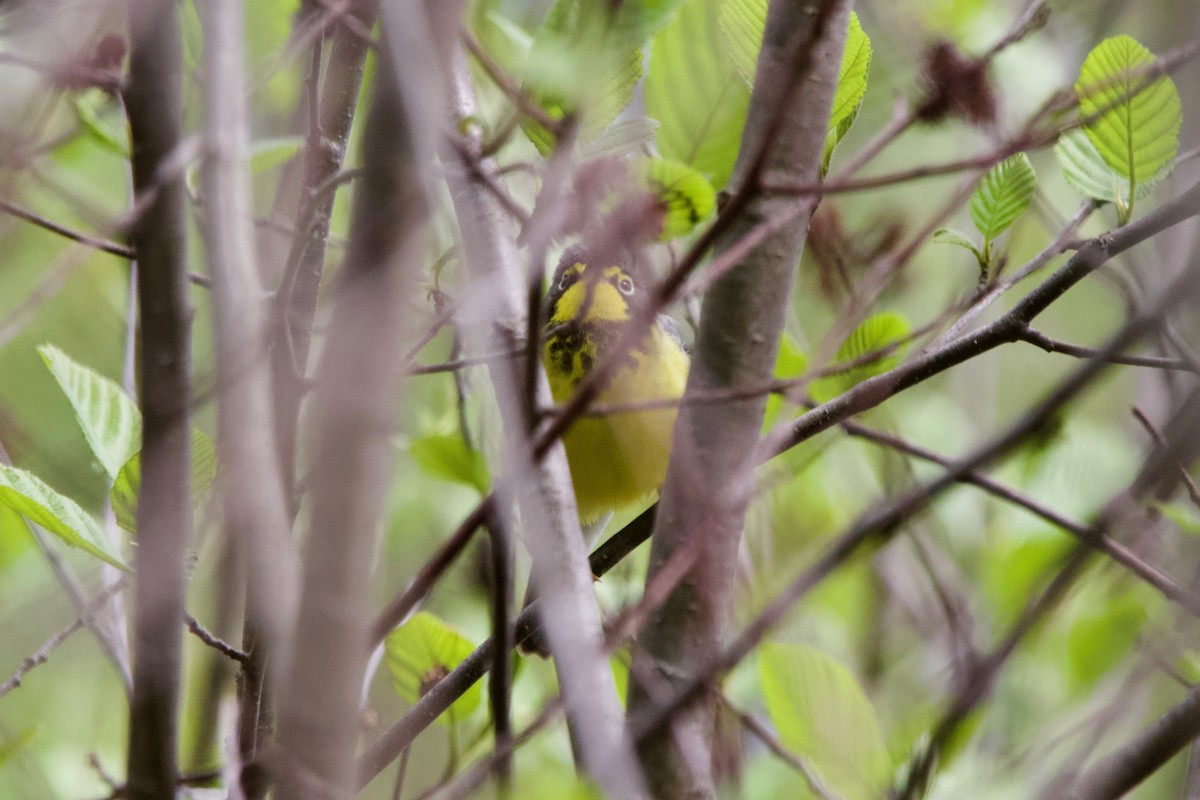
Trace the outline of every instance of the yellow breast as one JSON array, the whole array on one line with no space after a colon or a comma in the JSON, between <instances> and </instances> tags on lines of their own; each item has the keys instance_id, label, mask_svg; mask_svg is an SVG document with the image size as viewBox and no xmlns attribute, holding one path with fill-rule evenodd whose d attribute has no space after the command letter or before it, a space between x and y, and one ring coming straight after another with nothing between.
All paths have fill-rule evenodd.
<instances>
[{"instance_id":1,"label":"yellow breast","mask_svg":"<svg viewBox=\"0 0 1200 800\"><path fill-rule=\"evenodd\" d=\"M658 490L665 478L677 408L671 407L581 417L570 426L563 437L577 500L580 520L587 525L608 512L629 506ZM683 395L690 360L672 335L657 324L641 345L633 350L596 401L598 405L625 405L677 399ZM554 400L560 404L568 401L580 381L599 358L598 352L617 338L619 329L615 324L604 322L561 330L547 339L543 353Z\"/></svg>"}]
</instances>

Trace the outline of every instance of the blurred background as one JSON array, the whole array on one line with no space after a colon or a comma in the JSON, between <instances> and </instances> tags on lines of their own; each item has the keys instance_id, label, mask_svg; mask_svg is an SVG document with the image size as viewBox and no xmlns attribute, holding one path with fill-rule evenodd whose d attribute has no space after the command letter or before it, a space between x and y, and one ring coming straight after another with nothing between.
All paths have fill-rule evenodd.
<instances>
[{"instance_id":1,"label":"blurred background","mask_svg":"<svg viewBox=\"0 0 1200 800\"><path fill-rule=\"evenodd\" d=\"M905 760L951 694L964 640L985 653L1002 636L1073 542L1057 528L969 487L950 490L889 549L839 570L795 610L776 640L814 645L847 666L865 688L895 763ZM1121 742L1180 698L1180 686L1200 679L1196 621L1110 562L1098 560L1046 622L1022 644L988 702L970 718L933 789L932 797L1028 798L1088 755ZM115 239L131 201L127 134L120 102L91 79L120 73L125 33L121 3L8 1L0 11L0 200L75 230ZM107 504L107 481L36 347L46 343L131 388L128 262L0 212L0 446L7 462L32 472L117 530ZM124 771L127 710L122 677L92 634L77 632L0 702L0 798L102 798ZM1086 53L1108 35L1129 34L1160 55L1200 37L1194 0L1061 0L1044 28L1000 53L991 68L998 118L987 130L956 118L914 127L868 164L862 176L884 174L985 152L1075 79ZM865 508L940 472L834 430L790 452L765 469L747 523L738 590L738 618L747 619ZM412 376L397 399L396 470L373 590L382 607L476 504L481 492L459 470L422 454L422 444L461 436L494 465L498 428L483 372ZM994 470L995 477L1074 519L1086 521L1136 474L1149 441L1130 409L1160 422L1185 379L1151 369L1113 368L1053 426ZM817 213L791 305L788 333L796 350L829 357L840 342L824 340L847 312L848 291L879 257L916 233L949 202L963 177L954 175L825 198ZM247 0L247 48L260 261L267 286L274 286L288 246L308 50L290 46L299 0ZM952 458L1001 430L1078 363L1017 342L996 350L893 398L862 421ZM856 123L833 158L831 174L888 123L897 100L921 97L923 53L940 40L979 55L1000 38L1025 4L995 0L863 1L855 7L874 48L867 93ZM34 533L18 515L0 506L0 680L77 616L54 563L60 559L91 596L114 577L95 558ZM1096 346L1176 270L1195 241L1195 225L1181 225L1112 263L1075 288L1037 322L1050 337ZM915 330L974 291L979 269L968 251L925 241L870 310L900 312ZM220 656L188 636L182 766L191 773L220 766L221 726L200 709L233 713L233 685ZM1050 147L1028 153L1039 177L1034 207L1006 235L1007 270L1025 263L1054 238L1083 200L1063 179ZM807 797L805 782L730 721L722 729L728 797ZM418 740L408 761L407 796L414 796L489 743L485 706L454 726L435 725ZM213 503L197 505L189 610L213 632L238 642L239 620L222 618L222 557ZM476 644L488 636L487 564L481 539L425 605ZM1162 523L1138 545L1185 583L1200 564L1200 513L1183 500L1164 503ZM575 781L562 725L519 752L520 797L565 797ZM428 327L439 291L454 298L465 280L461 265L446 256L457 234L447 201L439 211L422 292L410 299L413 332ZM515 41L534 34L550 0L479 0L467 18L487 44L495 27ZM192 288L197 426L213 435L211 321L204 287ZM202 121L201 30L193 0L181 2L186 50L186 129L193 133ZM519 730L556 691L552 667L526 658L516 674L514 711ZM373 682L363 725L369 742L407 708L383 670ZM642 591L644 550L605 577L596 588L608 609L633 601ZM1181 154L1199 146L1200 74L1192 60L1175 77L1184 107ZM728 693L742 708L763 711L756 660L748 659L727 680ZM1179 797L1187 764L1182 757L1130 796L1141 798ZM325 287L335 278L344 243L351 189L342 189L335 208ZM1138 208L1142 213L1196 180L1195 159L1184 162ZM483 124L499 128L508 101L480 76ZM502 166L540 157L525 136L514 136L497 154ZM452 358L452 335L444 331L420 353L423 364ZM1115 211L1107 206L1089 217L1080 239L1116 227ZM1200 347L1200 328L1193 314L1172 321L1182 342ZM528 207L536 193L535 181L516 171L509 188ZM390 771L363 795L387 798L394 779ZM200 238L192 235L191 270L206 272ZM1008 309L1030 282L1003 297L983 319ZM965 202L944 224L970 230ZM358 115L346 165L357 164ZM672 309L690 339L687 307ZM798 409L776 402L775 422ZM612 520L610 532L632 517L635 509ZM214 681L226 699L211 703ZM363 92L370 96L372 56Z\"/></svg>"}]
</instances>

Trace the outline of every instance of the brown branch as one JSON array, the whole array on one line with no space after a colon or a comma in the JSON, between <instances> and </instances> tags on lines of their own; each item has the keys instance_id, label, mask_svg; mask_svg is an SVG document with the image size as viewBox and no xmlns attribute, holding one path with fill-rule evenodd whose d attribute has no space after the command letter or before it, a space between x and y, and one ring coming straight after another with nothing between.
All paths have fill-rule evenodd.
<instances>
[{"instance_id":1,"label":"brown branch","mask_svg":"<svg viewBox=\"0 0 1200 800\"><path fill-rule=\"evenodd\" d=\"M672 719L724 673L751 652L814 587L868 543L883 544L911 517L928 506L932 500L968 473L977 470L1008 453L1029 435L1042 428L1049 418L1087 387L1107 365L1103 359L1088 360L1004 433L959 461L939 478L909 492L883 508L866 513L818 559L792 581L751 621L728 647L693 673L693 678L664 703L630 722L639 741L656 736ZM1186 272L1165 290L1159 300L1150 308L1134 317L1108 342L1102 352L1106 356L1130 346L1180 303L1193 300L1196 288L1193 274ZM1188 208L1200 212L1200 188L1194 188L1184 195L1188 202L1166 214L1169 220ZM1058 589L1052 587L1043 596L1048 604L1054 601ZM1078 568L1073 567L1059 575L1065 581L1072 579ZM1076 551L1081 562L1089 552L1082 544ZM1004 650L996 651L1001 661L1008 656ZM1013 643L1023 634L1015 629ZM1053 278L1046 284L1055 285Z\"/></svg>"},{"instance_id":2,"label":"brown branch","mask_svg":"<svg viewBox=\"0 0 1200 800\"><path fill-rule=\"evenodd\" d=\"M76 242L101 251L127 259L135 258L134 250L130 247L98 236L74 230L17 205L6 200L0 198L0 210L11 215Z\"/></svg>"},{"instance_id":3,"label":"brown branch","mask_svg":"<svg viewBox=\"0 0 1200 800\"><path fill-rule=\"evenodd\" d=\"M513 81L484 49L476 38L464 27L460 33L465 48L479 64L497 87L516 105L520 112L548 131L556 139L561 133L562 124L560 120L551 119L541 107Z\"/></svg>"},{"instance_id":4,"label":"brown branch","mask_svg":"<svg viewBox=\"0 0 1200 800\"><path fill-rule=\"evenodd\" d=\"M1103 535L1096 525L1086 525L1070 518L1026 495L979 472L968 472L961 475L961 482L975 486L998 498L1022 508L1071 534L1084 543L1100 551L1194 615L1200 615L1200 598L1157 568L1147 563L1123 544ZM850 420L841 422L841 427L849 434L950 470L955 462L893 435L870 429Z\"/></svg>"},{"instance_id":5,"label":"brown branch","mask_svg":"<svg viewBox=\"0 0 1200 800\"><path fill-rule=\"evenodd\" d=\"M733 180L753 187L742 212L714 244L716 259L736 257L737 268L722 271L713 266L704 274L712 287L705 293L696 347L685 394L762 383L771 380L796 266L803 249L813 205L756 189L774 178L811 182L817 180L851 4L842 0L826 0L813 4L770 3L754 87ZM754 452L761 430L766 398L762 396L718 404L684 405L680 411L653 539L647 585L681 552L695 551L697 558L685 578L652 613L640 636L630 673L628 712L632 720L656 707L656 698L690 683L696 671L718 651L732 604L734 570L751 492L747 490L755 465ZM670 735L638 738L638 754L655 796L667 798L713 797L715 790L710 763L715 703L696 694L674 711ZM756 236L758 221L780 217L792 221Z\"/></svg>"},{"instance_id":6,"label":"brown branch","mask_svg":"<svg viewBox=\"0 0 1200 800\"><path fill-rule=\"evenodd\" d=\"M311 527L305 551L303 587L287 679L280 696L275 797L285 800L319 797L325 792L348 796L354 780L354 754L359 734L359 700L370 637L368 599L381 517L395 459L390 438L402 368L391 349L402 337L404 299L413 288L426 243L431 202L432 127L441 116L440 103L446 92L428 66L435 62L434 47L450 31L436 29L419 2L385 5L381 28L386 46L382 48L363 140L364 175L355 196L350 237L312 399L311 423L315 434L311 487Z\"/></svg>"},{"instance_id":7,"label":"brown branch","mask_svg":"<svg viewBox=\"0 0 1200 800\"><path fill-rule=\"evenodd\" d=\"M271 367L275 396L275 421L280 467L285 477L289 504L294 515L297 502L292 485L296 469L297 431L301 403L305 395L313 325L320 283L324 270L336 191L351 177L363 177L362 170L341 171L358 100L368 45L353 29L352 22L364 25L369 32L375 20L375 2L355 0L350 11L342 16L340 8L328 11L339 20L334 30L324 82L320 86L320 41L314 43L314 57L309 76L309 124L303 156L302 200L284 272L274 304L271 326Z\"/></svg>"},{"instance_id":8,"label":"brown branch","mask_svg":"<svg viewBox=\"0 0 1200 800\"><path fill-rule=\"evenodd\" d=\"M204 13L206 122L203 134L205 156L201 166L201 187L206 206L202 229L212 282L213 331L216 353L218 449L222 468L217 480L227 544L245 561L235 574L246 576L244 646L252 654L241 660L239 747L242 760L249 761L256 755L260 736L271 727L273 716L269 700L262 698L263 668L279 673L281 654L289 645L297 600L297 560L291 536L284 479L276 453L276 426L273 417L270 365L261 355L266 351L266 316L261 298L263 293L255 256L249 169L249 138L243 50L245 9L242 0L211 0ZM259 793L249 784L242 789L251 800Z\"/></svg>"},{"instance_id":9,"label":"brown branch","mask_svg":"<svg viewBox=\"0 0 1200 800\"><path fill-rule=\"evenodd\" d=\"M1026 327L1019 335L1019 339L1036 346L1050 353L1058 353L1084 359L1095 359L1100 351L1095 349L1071 344L1052 339L1034 328ZM1196 372L1194 366L1184 360L1161 357L1122 355L1118 354L1109 357L1110 363L1175 371Z\"/></svg>"},{"instance_id":10,"label":"brown branch","mask_svg":"<svg viewBox=\"0 0 1200 800\"><path fill-rule=\"evenodd\" d=\"M619 796L639 795L643 792L632 750L624 733L624 717L610 668L601 656L602 626L575 506L565 452L560 445L540 448L522 393L527 381L523 362L507 360L493 364L489 371L505 423L504 468L516 481L509 489L519 502L529 546L534 555L533 582L542 598L542 620L565 701L572 741L579 764L606 792ZM459 140L444 140L441 156L459 225L467 267L474 281L494 293L485 335L491 351L522 349L527 328L527 303L512 225L494 187L500 188L493 161L477 156L482 145L477 129ZM449 77L454 106L450 126L457 131L459 121L475 115L476 104L465 57L456 47L443 53L443 67ZM549 387L539 364L536 387L538 406L548 404Z\"/></svg>"},{"instance_id":11,"label":"brown branch","mask_svg":"<svg viewBox=\"0 0 1200 800\"><path fill-rule=\"evenodd\" d=\"M1200 688L1193 688L1183 700L1149 725L1113 753L1103 759L1071 787L1065 796L1067 800L1113 800L1123 796L1155 772L1200 735Z\"/></svg>"},{"instance_id":12,"label":"brown branch","mask_svg":"<svg viewBox=\"0 0 1200 800\"><path fill-rule=\"evenodd\" d=\"M767 725L752 714L736 706L724 691L717 693L718 699L739 721L752 735L765 745L772 754L793 769L804 779L812 793L822 800L834 800L834 798L802 759L787 748Z\"/></svg>"},{"instance_id":13,"label":"brown branch","mask_svg":"<svg viewBox=\"0 0 1200 800\"><path fill-rule=\"evenodd\" d=\"M131 696L127 777L129 798L149 800L173 796L177 773L178 705L182 666L182 620L185 610L184 560L191 533L189 382L191 308L187 294L185 189L181 172L166 179L160 177L182 142L182 46L176 3L171 0L150 0L136 4L132 16L130 74L124 98L130 127L135 212L131 238L139 263L137 274L141 331L139 396L143 419L142 474L137 516L138 542L135 565L133 692Z\"/></svg>"},{"instance_id":14,"label":"brown branch","mask_svg":"<svg viewBox=\"0 0 1200 800\"><path fill-rule=\"evenodd\" d=\"M243 664L249 660L249 655L224 641L203 627L192 615L187 614L185 620L188 630L207 646L215 650L233 661Z\"/></svg>"}]
</instances>

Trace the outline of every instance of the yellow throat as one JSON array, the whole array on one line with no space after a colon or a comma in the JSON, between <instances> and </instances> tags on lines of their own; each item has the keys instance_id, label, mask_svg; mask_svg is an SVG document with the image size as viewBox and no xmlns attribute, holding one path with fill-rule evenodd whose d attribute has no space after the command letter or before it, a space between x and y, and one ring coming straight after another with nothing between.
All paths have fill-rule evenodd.
<instances>
[{"instance_id":1,"label":"yellow throat","mask_svg":"<svg viewBox=\"0 0 1200 800\"><path fill-rule=\"evenodd\" d=\"M614 412L603 416L584 416L574 421L563 436L582 524L590 524L608 512L629 506L657 491L665 478L677 411L676 407ZM646 287L638 285L639 275L616 265L603 268L599 274L591 272L584 255L568 250L556 272L548 300L550 311L542 357L556 404L568 402L578 383L617 341L634 308L647 297ZM682 397L690 360L666 318L660 318L642 342L632 349L597 400L597 405L645 404Z\"/></svg>"}]
</instances>

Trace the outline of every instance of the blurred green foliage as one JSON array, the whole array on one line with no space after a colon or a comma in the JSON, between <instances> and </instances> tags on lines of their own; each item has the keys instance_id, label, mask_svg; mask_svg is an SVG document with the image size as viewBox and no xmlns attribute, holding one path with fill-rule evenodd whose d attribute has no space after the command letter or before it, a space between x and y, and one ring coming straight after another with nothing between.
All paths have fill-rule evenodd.
<instances>
[{"instance_id":1,"label":"blurred green foliage","mask_svg":"<svg viewBox=\"0 0 1200 800\"><path fill-rule=\"evenodd\" d=\"M909 757L953 690L957 647L992 648L1060 564L1074 540L1041 519L969 487L959 487L913 521L898 543L837 571L806 598L755 660L738 666L725 684L740 705L769 718L781 737L848 799L866 796ZM579 110L583 145L599 146L615 129L625 150L646 148L689 167L719 192L731 178L746 115L764 4L741 0L627 3L616 22L597 17L589 3L479 0L470 7L471 30L498 62L554 116ZM1097 717L1114 707L1100 750L1119 743L1179 697L1167 668L1197 678L1196 625L1111 562L1100 561L1018 650L988 703L971 717L945 757L930 797L1026 797L1068 765ZM92 455L98 445L37 352L48 343L118 386L125 374L129 264L8 216L0 218L0 443L11 463L57 489L128 555L133 541L110 520L109 493L124 458ZM884 349L883 358L813 383L808 394L820 402L899 362L911 332L975 289L979 274L926 240L897 280L847 328L847 289L867 274L894 230L910 236L956 191L957 175L823 200L799 276L775 375L785 381ZM395 472L373 593L380 606L404 585L490 486L501 430L483 371L411 377L400 398ZM765 467L748 518L735 620L746 621L863 510L941 472L831 430ZM101 797L108 789L85 759L90 752L114 775L122 773L126 715L122 683L90 633L78 633L0 702L0 797ZM68 92L2 65L21 107L2 123L3 144L53 143L32 161L4 161L1 197L71 228L109 234L130 203L119 105L99 90ZM1133 478L1145 444L1127 409L1161 388L1155 376L1123 368L1106 375L1056 428L992 470L996 478L1075 520L1088 521ZM1014 10L998 0L925 0L914 4L863 4L847 88L830 171L888 122L892 97L918 95L920 50L933 37L949 37L967 52L981 53L1001 35ZM1129 178L1136 199L1173 184L1162 169L1175 154L1124 168L1090 130L1020 159L1038 185L995 183L985 199L957 210L947 224L976 225L987 242L1007 230L1003 258L1011 268L1036 254L1088 195L1130 212L1132 193L1111 175ZM963 454L1021 413L1073 366L1020 343L992 352L895 398L863 420L951 458ZM285 237L272 214L275 190L288 185L309 50L288 40L301 8L297 0L250 0L247 11L258 228L266 273ZM1158 0L1101 18L1087 5L1065 3L1046 29L1001 54L990 74L1002 102L1000 129L1011 129L1053 92L1073 85L1090 48L1110 33L1129 32L1158 50L1178 43L1153 25L1180 5ZM0 680L76 616L25 521L0 505ZM437 665L448 669L488 635L486 543L480 539L433 593L422 616L430 663L404 668L420 677ZM1120 276L1152 270L1154 256L1134 251L1104 280L1089 280L1064 297L1038 323L1060 338L1091 345L1121 323L1127 300ZM977 154L993 144L988 133L953 120L913 130L871 163L871 175ZM576 779L562 725L517 752L514 797L598 797ZM222 574L216 508L198 504L191 612L233 642L239 634L220 611L231 591ZM475 729L453 745L435 729L414 744L406 782L410 795L442 779L447 759L483 755L488 742L478 710ZM738 797L793 797L806 790L798 775L750 740L741 756ZM1196 511L1164 504L1157 552L1181 579L1195 564ZM525 661L518 672L512 702L518 731L558 689L549 665ZM203 47L195 2L185 2L187 127L194 132L201 120L199 63ZM385 678L369 687L368 739L401 714L419 692L408 673L399 695ZM646 554L642 551L597 585L601 604L613 611L639 596ZM194 286L198 396L213 376L206 293ZM528 125L497 152L503 164L536 161L552 142ZM94 592L110 577L96 558L51 539L48 544ZM500 131L511 112L507 98L477 70L482 125ZM200 714L188 715L186 769L205 769L220 741L205 741ZM118 22L99 18L42 59L87 51ZM197 688L215 667L213 652L189 640L187 682ZM335 275L347 227L346 191L335 210L327 272ZM1178 793L1179 768L1172 768L1130 796L1149 799ZM453 296L463 288L462 266L453 257L431 283ZM765 427L785 424L802 410L796 402L772 396ZM459 357L444 331L419 353L422 364ZM453 220L437 218L431 265L455 245ZM435 315L424 293L406 306L414 338ZM537 184L515 172L509 185L520 203L531 204ZM1118 221L1112 208L1094 214L1082 234L1100 234ZM201 397L197 422L204 436L214 433L211 397ZM18 49L22 30L0 28L0 50ZM191 236L191 269L203 273L203 247ZM371 785L366 797L390 797L389 775ZM680 225L669 232L684 246L696 231ZM956 630L947 615L957 607L969 625ZM357 126L347 164L357 164Z\"/></svg>"}]
</instances>

